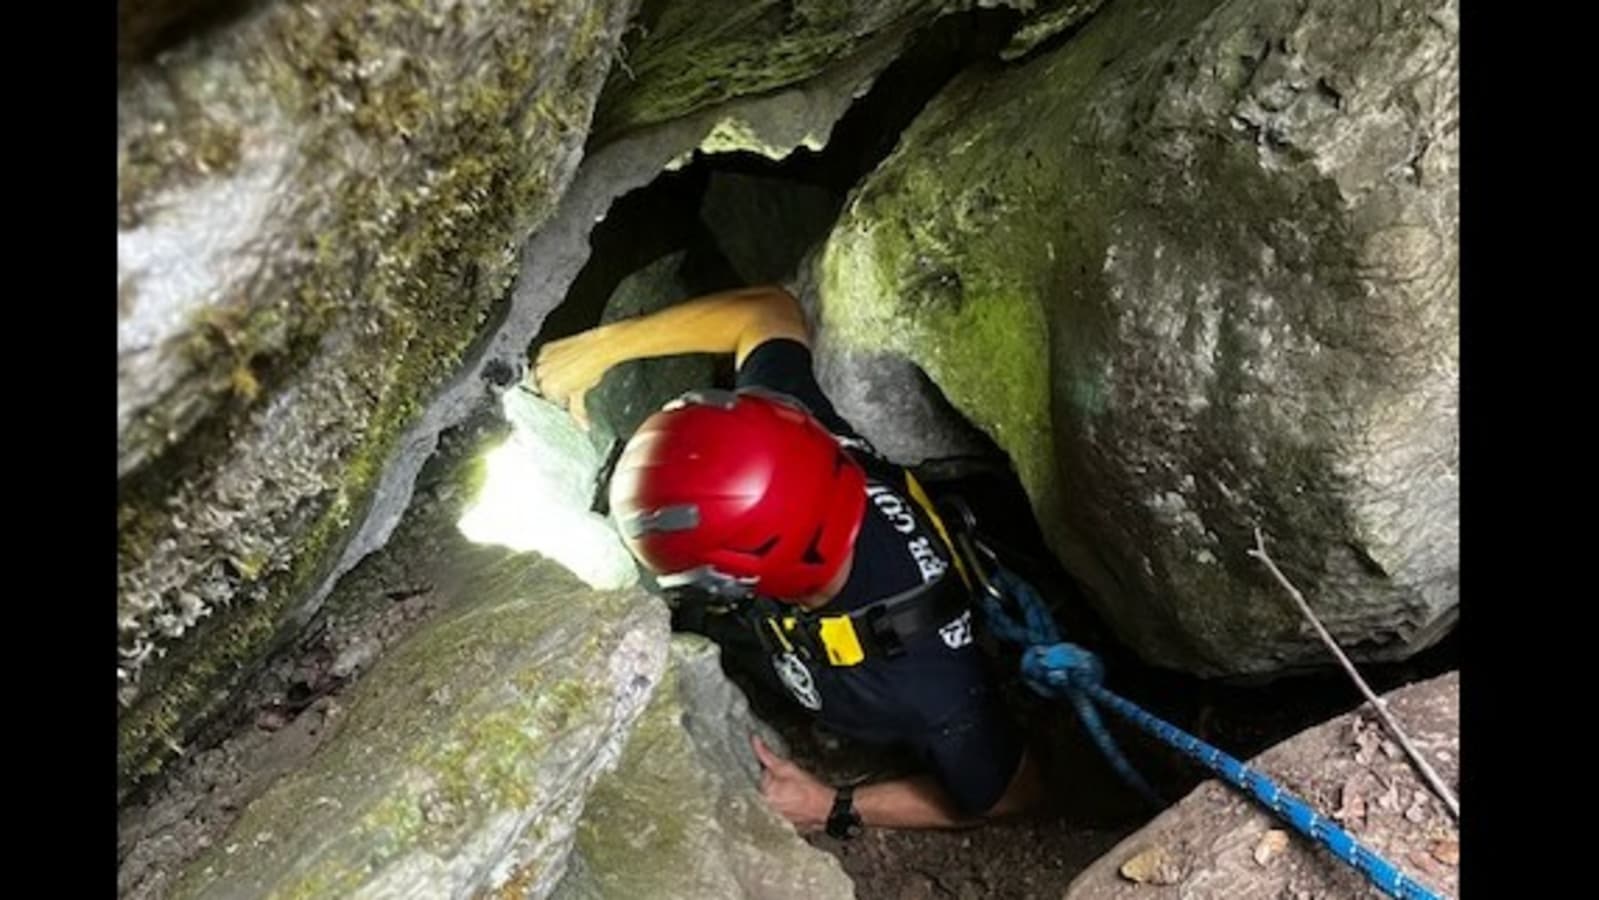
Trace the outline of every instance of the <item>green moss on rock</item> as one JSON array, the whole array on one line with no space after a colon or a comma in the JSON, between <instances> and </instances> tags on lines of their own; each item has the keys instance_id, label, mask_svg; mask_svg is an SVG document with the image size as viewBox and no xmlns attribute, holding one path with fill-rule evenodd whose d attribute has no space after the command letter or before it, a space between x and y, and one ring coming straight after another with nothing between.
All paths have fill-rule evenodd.
<instances>
[{"instance_id":1,"label":"green moss on rock","mask_svg":"<svg viewBox=\"0 0 1599 900\"><path fill-rule=\"evenodd\" d=\"M1348 2L1135 1L1107 4L1068 42L1015 67L977 67L958 77L909 127L895 152L852 196L820 259L821 315L828 334L849 349L893 349L921 365L958 408L1010 452L1051 543L1124 638L1156 662L1208 674L1272 671L1325 658L1260 564L1246 554L1261 526L1278 561L1308 590L1341 639L1373 656L1403 656L1436 640L1453 620L1457 568L1454 413L1456 341L1455 47L1448 0L1410 0L1372 16Z\"/></svg>"},{"instance_id":2,"label":"green moss on rock","mask_svg":"<svg viewBox=\"0 0 1599 900\"><path fill-rule=\"evenodd\" d=\"M492 873L519 868L529 872L556 871L577 810L573 805L606 757L603 747L620 742L665 666L665 609L640 593L592 593L552 562L467 545L459 536L446 541L459 579L447 610L388 652L339 703L337 732L304 767L285 777L249 805L224 839L189 866L173 897L230 896L241 892L289 896L330 896L397 888L449 895L491 884Z\"/></svg>"},{"instance_id":3,"label":"green moss on rock","mask_svg":"<svg viewBox=\"0 0 1599 900\"><path fill-rule=\"evenodd\" d=\"M197 723L216 710L241 674L261 659L339 555L398 439L453 371L512 278L516 246L555 206L628 6L553 1L531 7L509 0L453 5L407 2L273 5L218 35L209 35L130 75L124 126L128 133L162 132L151 144L138 137L118 156L124 203L187 188L193 176L227 178L226 165L197 170L207 160L249 159L266 144L291 145L294 163L262 237L277 250L244 267L240 300L197 319L183 362L193 370L142 418L151 424L140 434L161 446L119 487L119 618L123 639L124 709L119 721L120 789L159 768ZM184 137L185 131L148 125L175 116L183 120L248 122L240 136ZM205 101L203 118L186 119L174 111Z\"/></svg>"},{"instance_id":4,"label":"green moss on rock","mask_svg":"<svg viewBox=\"0 0 1599 900\"><path fill-rule=\"evenodd\" d=\"M853 885L835 858L807 844L759 795L758 767L747 736L763 730L751 716L743 695L722 673L717 647L697 635L678 635L673 637L668 667L649 705L638 719L614 771L598 779L584 806L569 872L553 896L559 900L648 896L660 900L755 897L771 900L854 896Z\"/></svg>"},{"instance_id":5,"label":"green moss on rock","mask_svg":"<svg viewBox=\"0 0 1599 900\"><path fill-rule=\"evenodd\" d=\"M762 0L646 0L626 38L617 67L609 79L595 115L594 141L604 143L634 128L670 120L738 96L761 93L800 82L819 73L890 25L907 21L929 22L942 11L943 3L930 0L892 0L880 3L858 3L847 0L800 0L794 3Z\"/></svg>"}]
</instances>

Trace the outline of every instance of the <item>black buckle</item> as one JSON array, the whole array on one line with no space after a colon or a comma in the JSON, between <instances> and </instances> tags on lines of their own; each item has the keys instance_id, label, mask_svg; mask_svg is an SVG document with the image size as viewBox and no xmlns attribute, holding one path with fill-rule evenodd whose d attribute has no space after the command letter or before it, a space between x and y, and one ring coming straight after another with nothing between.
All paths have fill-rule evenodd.
<instances>
[{"instance_id":1,"label":"black buckle","mask_svg":"<svg viewBox=\"0 0 1599 900\"><path fill-rule=\"evenodd\" d=\"M899 636L886 620L888 609L883 605L875 605L865 609L863 617L864 631L868 635L871 646L868 650L869 655L880 655L891 659L904 654L905 649Z\"/></svg>"}]
</instances>

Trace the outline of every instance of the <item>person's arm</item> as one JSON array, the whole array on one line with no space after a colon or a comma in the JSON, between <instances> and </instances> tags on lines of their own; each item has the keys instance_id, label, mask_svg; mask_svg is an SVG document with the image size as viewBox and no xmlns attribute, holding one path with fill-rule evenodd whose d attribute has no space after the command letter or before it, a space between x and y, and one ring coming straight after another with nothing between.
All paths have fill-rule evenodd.
<instances>
[{"instance_id":1,"label":"person's arm","mask_svg":"<svg viewBox=\"0 0 1599 900\"><path fill-rule=\"evenodd\" d=\"M587 426L585 396L613 366L630 360L688 353L733 353L737 365L758 345L772 338L790 338L809 346L808 328L797 300L780 286L760 286L705 295L650 314L609 323L544 345L527 376L529 387L559 405L567 407L577 420Z\"/></svg>"},{"instance_id":2,"label":"person's arm","mask_svg":"<svg viewBox=\"0 0 1599 900\"><path fill-rule=\"evenodd\" d=\"M966 827L1023 810L1035 803L1039 789L1039 775L1029 753L1024 752L1004 794L988 809L976 815L962 815L935 778L923 776L891 780L855 788L854 804L864 826L900 828L947 828ZM762 793L770 805L803 832L824 827L837 792L790 761L781 758L756 737L751 740L763 768Z\"/></svg>"}]
</instances>

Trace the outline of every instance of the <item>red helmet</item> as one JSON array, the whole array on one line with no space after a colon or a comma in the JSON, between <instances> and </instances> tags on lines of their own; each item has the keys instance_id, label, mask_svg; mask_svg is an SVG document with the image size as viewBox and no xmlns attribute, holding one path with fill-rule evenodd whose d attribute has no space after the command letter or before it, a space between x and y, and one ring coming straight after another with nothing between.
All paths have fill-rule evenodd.
<instances>
[{"instance_id":1,"label":"red helmet","mask_svg":"<svg viewBox=\"0 0 1599 900\"><path fill-rule=\"evenodd\" d=\"M670 403L642 423L619 458L610 485L610 506L630 551L660 576L662 586L696 585L726 594L759 594L784 600L816 593L834 577L848 557L862 522L866 498L864 472L829 432L799 406L769 394L747 389L738 392L696 391Z\"/></svg>"}]
</instances>

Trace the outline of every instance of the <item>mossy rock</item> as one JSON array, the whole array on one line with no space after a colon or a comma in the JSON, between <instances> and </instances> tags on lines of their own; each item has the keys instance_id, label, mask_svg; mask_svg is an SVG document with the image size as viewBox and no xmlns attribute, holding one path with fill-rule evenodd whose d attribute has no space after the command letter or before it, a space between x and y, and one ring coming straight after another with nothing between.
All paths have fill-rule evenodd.
<instances>
[{"instance_id":1,"label":"mossy rock","mask_svg":"<svg viewBox=\"0 0 1599 900\"><path fill-rule=\"evenodd\" d=\"M631 6L627 1L339 2L259 5L123 71L119 85L118 617L119 621L119 796L170 758L279 637L307 615L402 434L454 372L503 299L520 243L551 213L575 164L596 97Z\"/></svg>"},{"instance_id":2,"label":"mossy rock","mask_svg":"<svg viewBox=\"0 0 1599 900\"><path fill-rule=\"evenodd\" d=\"M853 885L836 858L810 845L764 801L759 792L759 767L748 738L758 732L771 743L775 737L752 717L745 698L723 673L716 645L694 634L673 637L666 675L634 730L615 770L597 780L579 825L569 872L553 895L560 900L592 900L648 897L660 900L697 900L708 897L755 900L854 897Z\"/></svg>"},{"instance_id":3,"label":"mossy rock","mask_svg":"<svg viewBox=\"0 0 1599 900\"><path fill-rule=\"evenodd\" d=\"M446 590L454 596L447 609L391 650L340 700L339 729L305 766L278 782L247 806L224 839L191 864L172 892L173 897L261 897L386 896L395 891L431 896L458 896L504 889L508 896L544 896L560 877L584 797L594 779L613 762L665 670L668 627L665 605L637 591L591 592L554 562L487 548L455 553Z\"/></svg>"},{"instance_id":4,"label":"mossy rock","mask_svg":"<svg viewBox=\"0 0 1599 900\"><path fill-rule=\"evenodd\" d=\"M636 128L675 119L739 96L759 94L807 80L893 26L930 23L947 5L941 0L891 0L869 3L846 0L645 0L623 46L622 62L607 83L594 119L595 140L604 143Z\"/></svg>"},{"instance_id":5,"label":"mossy rock","mask_svg":"<svg viewBox=\"0 0 1599 900\"><path fill-rule=\"evenodd\" d=\"M1345 645L1366 659L1403 657L1435 642L1453 623L1458 600L1458 47L1453 3L1412 0L1376 9L1350 0L1279 2L1134 0L1106 5L1067 43L1014 67L984 66L960 75L907 130L894 154L854 192L819 262L821 320L830 337L847 347L899 353L920 365L959 409L1010 453L1050 541L1122 637L1154 662L1206 674L1266 673L1327 660L1279 585L1249 552L1258 525L1270 551Z\"/></svg>"}]
</instances>

